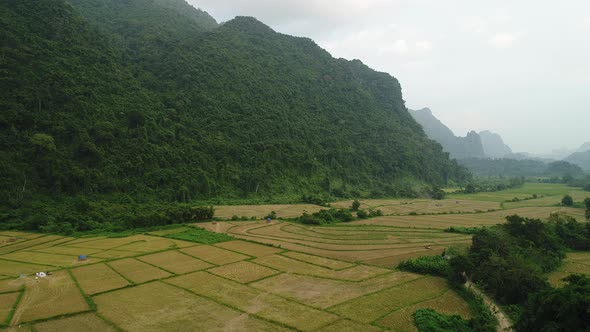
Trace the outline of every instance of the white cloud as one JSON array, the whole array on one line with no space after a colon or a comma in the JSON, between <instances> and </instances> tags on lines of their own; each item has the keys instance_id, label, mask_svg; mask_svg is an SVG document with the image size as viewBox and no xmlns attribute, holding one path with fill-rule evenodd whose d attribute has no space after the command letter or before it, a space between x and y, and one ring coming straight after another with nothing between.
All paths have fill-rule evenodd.
<instances>
[{"instance_id":1,"label":"white cloud","mask_svg":"<svg viewBox=\"0 0 590 332\"><path fill-rule=\"evenodd\" d=\"M464 18L461 23L464 29L471 33L478 34L485 32L488 28L488 24L487 22L483 17L479 16L469 16L471 17Z\"/></svg>"},{"instance_id":2,"label":"white cloud","mask_svg":"<svg viewBox=\"0 0 590 332\"><path fill-rule=\"evenodd\" d=\"M398 54L402 55L408 53L409 49L408 44L406 41L406 40L401 39L396 41L395 41L393 45L393 51Z\"/></svg>"},{"instance_id":3,"label":"white cloud","mask_svg":"<svg viewBox=\"0 0 590 332\"><path fill-rule=\"evenodd\" d=\"M417 52L425 53L431 51L433 47L433 43L429 40L422 40L424 41L419 41L415 43L415 48Z\"/></svg>"},{"instance_id":4,"label":"white cloud","mask_svg":"<svg viewBox=\"0 0 590 332\"><path fill-rule=\"evenodd\" d=\"M500 33L493 35L489 42L493 47L500 48L508 48L512 46L518 39L518 35L511 33Z\"/></svg>"}]
</instances>

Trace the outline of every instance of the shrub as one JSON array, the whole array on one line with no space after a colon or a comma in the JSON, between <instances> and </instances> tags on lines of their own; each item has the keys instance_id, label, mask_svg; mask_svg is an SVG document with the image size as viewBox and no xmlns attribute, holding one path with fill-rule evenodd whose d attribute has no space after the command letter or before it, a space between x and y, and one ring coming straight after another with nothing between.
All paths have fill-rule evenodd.
<instances>
[{"instance_id":1,"label":"shrub","mask_svg":"<svg viewBox=\"0 0 590 332\"><path fill-rule=\"evenodd\" d=\"M359 210L361 204L358 200L354 200L351 206L352 211L356 211Z\"/></svg>"},{"instance_id":2,"label":"shrub","mask_svg":"<svg viewBox=\"0 0 590 332\"><path fill-rule=\"evenodd\" d=\"M362 210L358 210L356 213L358 218L363 219L365 219L369 217L369 215L366 211Z\"/></svg>"},{"instance_id":3,"label":"shrub","mask_svg":"<svg viewBox=\"0 0 590 332\"><path fill-rule=\"evenodd\" d=\"M374 217L383 216L383 212L380 210L370 210L369 213L369 217Z\"/></svg>"},{"instance_id":4,"label":"shrub","mask_svg":"<svg viewBox=\"0 0 590 332\"><path fill-rule=\"evenodd\" d=\"M567 206L572 206L574 203L573 198L569 195L565 195L562 200L561 203L562 205Z\"/></svg>"},{"instance_id":5,"label":"shrub","mask_svg":"<svg viewBox=\"0 0 590 332\"><path fill-rule=\"evenodd\" d=\"M414 259L405 260L400 263L398 267L402 270L424 274L436 275L446 277L449 273L449 262L444 258L440 255L434 256L424 256Z\"/></svg>"},{"instance_id":6,"label":"shrub","mask_svg":"<svg viewBox=\"0 0 590 332\"><path fill-rule=\"evenodd\" d=\"M468 321L465 320L457 315L443 315L431 309L419 309L414 314L414 320L418 331L423 332L469 332L473 331L469 326Z\"/></svg>"}]
</instances>

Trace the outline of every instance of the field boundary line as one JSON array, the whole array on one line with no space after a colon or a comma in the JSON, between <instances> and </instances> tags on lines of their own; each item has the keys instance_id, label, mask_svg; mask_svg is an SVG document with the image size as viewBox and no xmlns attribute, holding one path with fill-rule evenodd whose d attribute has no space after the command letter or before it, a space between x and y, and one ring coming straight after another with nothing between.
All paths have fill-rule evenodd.
<instances>
[{"instance_id":1,"label":"field boundary line","mask_svg":"<svg viewBox=\"0 0 590 332\"><path fill-rule=\"evenodd\" d=\"M378 322L393 313L403 309L406 308L425 302L435 299L439 298L447 293L452 290L449 288L432 297L423 299L419 301L414 302L404 306L398 307L386 313L374 320L374 321L370 322L370 325L379 326L383 328L387 328L389 327L383 325L379 325Z\"/></svg>"},{"instance_id":2,"label":"field boundary line","mask_svg":"<svg viewBox=\"0 0 590 332\"><path fill-rule=\"evenodd\" d=\"M14 304L13 305L4 321L5 325L10 326L15 313L16 313L17 308L23 297L25 292L25 290L24 285L23 287L20 291L20 293L17 297Z\"/></svg>"},{"instance_id":3,"label":"field boundary line","mask_svg":"<svg viewBox=\"0 0 590 332\"><path fill-rule=\"evenodd\" d=\"M114 261L104 262L104 264L125 280L130 283L130 286L137 285L137 284L112 267L109 263L117 260L112 260ZM96 295L95 293L93 296Z\"/></svg>"},{"instance_id":4,"label":"field boundary line","mask_svg":"<svg viewBox=\"0 0 590 332\"><path fill-rule=\"evenodd\" d=\"M388 271L381 273L362 279L357 280L347 279L341 279L323 276L319 276L310 274L295 272L288 272L282 271L283 273L309 277L331 280L346 282L355 283L359 283L392 273L397 272L391 269L383 268ZM272 269L277 270L277 268L258 262L252 262L252 263L268 268ZM371 266L364 264L355 264L352 268L362 265ZM331 270L330 271L338 272L340 271ZM377 267L376 265L371 267ZM307 262L302 262L305 263Z\"/></svg>"},{"instance_id":5,"label":"field boundary line","mask_svg":"<svg viewBox=\"0 0 590 332\"><path fill-rule=\"evenodd\" d=\"M228 278L214 274L208 271L203 271L215 277L219 277L228 281L231 283L236 283L250 288L256 291L272 295L284 300L298 304L308 308L320 311L334 315L341 318L346 318L336 313L329 312L324 309L318 308L305 303L300 302L296 300L291 299L278 294L277 294L264 290L244 284Z\"/></svg>"},{"instance_id":6,"label":"field boundary line","mask_svg":"<svg viewBox=\"0 0 590 332\"><path fill-rule=\"evenodd\" d=\"M54 267L60 269L60 270L65 268L66 267L49 264L42 264L29 262L11 259L9 258L5 258L4 256L0 255L0 260L8 261L12 262L17 263L32 265L45 266ZM54 271L56 270L51 270Z\"/></svg>"},{"instance_id":7,"label":"field boundary line","mask_svg":"<svg viewBox=\"0 0 590 332\"><path fill-rule=\"evenodd\" d=\"M171 276L177 276L177 274L162 267L160 267L149 262L144 261L139 258L142 256L137 256L139 257L134 257L133 259L151 266L162 270L171 274L173 275ZM148 255L143 255L146 256Z\"/></svg>"},{"instance_id":8,"label":"field boundary line","mask_svg":"<svg viewBox=\"0 0 590 332\"><path fill-rule=\"evenodd\" d=\"M410 280L388 287L372 292L363 295L358 297L347 300L329 307L325 308L326 311L331 312L333 311L331 311L334 307L342 305L362 298L366 297L395 288L420 280L426 278L430 277L431 276L423 275L424 276L419 276L418 278Z\"/></svg>"},{"instance_id":9,"label":"field boundary line","mask_svg":"<svg viewBox=\"0 0 590 332\"><path fill-rule=\"evenodd\" d=\"M305 332L301 330L296 328L281 322L280 322L265 318L253 313L249 313L241 309L230 304L225 303L216 299L203 295L197 293L189 289L176 285L170 283L164 280L160 281L165 284L182 290L192 294L193 295L205 299L234 310L262 320L282 327L287 328L294 331Z\"/></svg>"},{"instance_id":10,"label":"field boundary line","mask_svg":"<svg viewBox=\"0 0 590 332\"><path fill-rule=\"evenodd\" d=\"M35 330L34 330L32 325L55 320L72 317L77 316L83 314L94 313L94 311L90 310L83 310L85 311L81 311L70 313L61 314L45 318L37 319L29 321L19 323L20 326L22 324L31 325L33 331L37 331Z\"/></svg>"},{"instance_id":11,"label":"field boundary line","mask_svg":"<svg viewBox=\"0 0 590 332\"><path fill-rule=\"evenodd\" d=\"M277 253L277 255L279 255L283 257L304 263L308 264L327 269L333 271L343 271L354 268L356 266L361 265L353 262L349 262L339 261L339 262L352 264L353 265L345 268L337 269L336 269L325 266L319 264L313 263L296 258L290 256L284 255L285 251L281 253ZM331 259L329 258L323 257L323 258L327 259ZM320 256L314 256L317 257L322 257ZM306 253L302 253L300 254L304 254Z\"/></svg>"},{"instance_id":12,"label":"field boundary line","mask_svg":"<svg viewBox=\"0 0 590 332\"><path fill-rule=\"evenodd\" d=\"M84 292L78 281L74 276L70 269L66 269L67 272L70 277L76 286L80 293L84 298L90 310L94 312L97 311L97 306L96 304L89 295Z\"/></svg>"}]
</instances>

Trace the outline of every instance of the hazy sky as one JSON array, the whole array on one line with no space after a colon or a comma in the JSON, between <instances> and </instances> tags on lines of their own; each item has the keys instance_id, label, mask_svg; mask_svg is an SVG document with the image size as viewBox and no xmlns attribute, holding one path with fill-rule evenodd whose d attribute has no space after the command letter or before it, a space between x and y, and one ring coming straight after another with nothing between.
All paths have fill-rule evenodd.
<instances>
[{"instance_id":1,"label":"hazy sky","mask_svg":"<svg viewBox=\"0 0 590 332\"><path fill-rule=\"evenodd\" d=\"M490 0L486 1L460 0L222 0L188 0L193 6L206 10L219 21L226 21L238 15L254 16L277 31L292 35L310 37L336 57L359 59L376 70L387 72L399 79L402 85L404 97L409 108L428 107L458 135L465 135L467 131L488 129L501 134L513 150L540 153L562 147L575 148L590 139L590 0L549 1L545 0Z\"/></svg>"}]
</instances>

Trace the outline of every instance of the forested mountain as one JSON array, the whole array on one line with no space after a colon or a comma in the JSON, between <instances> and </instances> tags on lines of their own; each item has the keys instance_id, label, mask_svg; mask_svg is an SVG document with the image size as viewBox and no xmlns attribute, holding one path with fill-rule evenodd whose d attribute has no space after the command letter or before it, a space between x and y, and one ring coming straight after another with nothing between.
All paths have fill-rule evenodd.
<instances>
[{"instance_id":1,"label":"forested mountain","mask_svg":"<svg viewBox=\"0 0 590 332\"><path fill-rule=\"evenodd\" d=\"M499 158L495 159L487 158L473 158L460 160L459 163L469 169L474 175L484 177L550 177L579 176L583 175L583 170L575 164L564 161L556 161L548 163L538 160L524 159L520 160L507 158Z\"/></svg>"},{"instance_id":2,"label":"forested mountain","mask_svg":"<svg viewBox=\"0 0 590 332\"><path fill-rule=\"evenodd\" d=\"M512 149L504 143L502 137L498 134L488 131L483 131L478 134L480 135L485 155L491 158L503 158L511 154L512 154Z\"/></svg>"},{"instance_id":3,"label":"forested mountain","mask_svg":"<svg viewBox=\"0 0 590 332\"><path fill-rule=\"evenodd\" d=\"M185 201L215 197L242 197L277 194L374 192L392 195L400 194L408 180L442 185L448 179L463 180L469 175L444 153L439 145L429 140L406 110L398 81L389 75L371 70L360 62L333 58L311 40L279 34L253 18L239 17L219 26L208 14L190 7L181 0L5 0L0 3L0 129L0 201L17 207L38 196L58 198L63 196L109 197L114 194L136 200Z\"/></svg>"},{"instance_id":4,"label":"forested mountain","mask_svg":"<svg viewBox=\"0 0 590 332\"><path fill-rule=\"evenodd\" d=\"M477 133L472 131L468 133L466 137L456 137L453 132L438 119L433 115L431 110L427 108L419 110L410 110L410 113L413 117L423 128L428 137L442 145L444 151L449 152L451 158L459 159L472 158L481 158L485 157L481 139Z\"/></svg>"}]
</instances>

